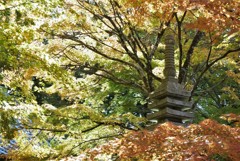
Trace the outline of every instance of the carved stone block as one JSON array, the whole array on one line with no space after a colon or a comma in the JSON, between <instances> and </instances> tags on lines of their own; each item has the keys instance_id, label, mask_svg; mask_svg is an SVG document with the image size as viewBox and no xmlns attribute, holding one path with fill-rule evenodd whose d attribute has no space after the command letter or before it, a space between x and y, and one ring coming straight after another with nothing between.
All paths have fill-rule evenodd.
<instances>
[{"instance_id":1,"label":"carved stone block","mask_svg":"<svg viewBox=\"0 0 240 161\"><path fill-rule=\"evenodd\" d=\"M191 109L193 103L188 101L182 100L178 100L173 98L167 97L157 100L153 100L151 103L150 102L148 107L151 109L161 109L167 107L169 107L180 110L181 111L185 111L189 109Z\"/></svg>"}]
</instances>

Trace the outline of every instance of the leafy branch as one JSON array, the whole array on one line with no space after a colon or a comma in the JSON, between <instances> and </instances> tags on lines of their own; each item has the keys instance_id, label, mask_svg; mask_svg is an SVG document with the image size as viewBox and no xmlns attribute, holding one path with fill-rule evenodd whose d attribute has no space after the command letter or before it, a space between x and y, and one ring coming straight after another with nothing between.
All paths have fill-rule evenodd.
<instances>
[{"instance_id":1,"label":"leafy branch","mask_svg":"<svg viewBox=\"0 0 240 161\"><path fill-rule=\"evenodd\" d=\"M23 5L34 3L37 3L32 0L31 0L27 2L19 3L20 4L10 6L3 9L0 9L0 13L1 12L11 9L16 8Z\"/></svg>"},{"instance_id":2,"label":"leafy branch","mask_svg":"<svg viewBox=\"0 0 240 161\"><path fill-rule=\"evenodd\" d=\"M79 143L71 148L66 156L69 156L72 152L72 151L83 144L91 142L99 141L99 140L112 138L122 136L124 135L121 133L120 134L110 135L100 137L96 138L83 141Z\"/></svg>"},{"instance_id":3,"label":"leafy branch","mask_svg":"<svg viewBox=\"0 0 240 161\"><path fill-rule=\"evenodd\" d=\"M197 32L194 37L190 46L186 54L186 58L184 63L181 68L181 71L178 72L180 72L179 75L179 83L185 82L185 77L186 79L188 69L190 65L192 55L195 47L197 46L201 39L204 35L204 33L200 31L197 31Z\"/></svg>"},{"instance_id":4,"label":"leafy branch","mask_svg":"<svg viewBox=\"0 0 240 161\"><path fill-rule=\"evenodd\" d=\"M238 48L226 51L224 54L214 60L210 63L206 64L206 66L205 67L196 80L196 83L195 83L191 92L191 96L190 99L192 98L198 86L201 81L202 78L207 71L214 65L219 61L223 59L229 55L231 53L240 51L240 47Z\"/></svg>"}]
</instances>

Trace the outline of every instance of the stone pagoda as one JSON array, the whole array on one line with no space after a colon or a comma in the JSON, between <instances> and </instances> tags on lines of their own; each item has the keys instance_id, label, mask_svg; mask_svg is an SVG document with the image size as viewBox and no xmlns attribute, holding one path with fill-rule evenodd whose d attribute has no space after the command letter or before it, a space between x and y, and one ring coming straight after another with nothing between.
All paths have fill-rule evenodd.
<instances>
[{"instance_id":1,"label":"stone pagoda","mask_svg":"<svg viewBox=\"0 0 240 161\"><path fill-rule=\"evenodd\" d=\"M192 91L187 91L182 84L179 84L176 78L176 73L174 59L174 37L171 35L167 35L165 39L165 46L166 44L165 53L165 65L164 74L165 78L158 89L150 94L149 98L151 100L148 106L151 111L152 112L147 114L147 119L149 120L148 129L153 129L157 124L169 121L177 125L187 126L193 120L194 114L188 111L192 108L192 102L188 101Z\"/></svg>"}]
</instances>

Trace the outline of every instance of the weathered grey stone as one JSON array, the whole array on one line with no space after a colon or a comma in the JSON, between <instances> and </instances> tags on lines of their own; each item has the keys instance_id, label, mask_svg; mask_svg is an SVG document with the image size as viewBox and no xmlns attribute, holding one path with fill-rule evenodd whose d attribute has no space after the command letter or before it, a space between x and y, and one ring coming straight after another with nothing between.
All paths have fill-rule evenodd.
<instances>
[{"instance_id":1,"label":"weathered grey stone","mask_svg":"<svg viewBox=\"0 0 240 161\"><path fill-rule=\"evenodd\" d=\"M172 77L173 79L176 75L175 65L174 60L174 36L172 35L167 35L165 39L166 48L165 49L165 64L164 75L167 79L167 77Z\"/></svg>"},{"instance_id":2,"label":"weathered grey stone","mask_svg":"<svg viewBox=\"0 0 240 161\"><path fill-rule=\"evenodd\" d=\"M147 118L149 122L147 129L153 129L157 124L169 121L177 125L187 126L186 120L193 120L194 114L186 111L191 109L193 103L188 100L191 95L191 91L184 90L184 85L178 83L178 81L175 77L176 73L174 61L174 37L171 35L167 35L165 41L166 45L165 56L165 65L164 74L165 78L162 83L156 91L152 92L149 96L151 100L148 105L151 111L152 112L147 114Z\"/></svg>"},{"instance_id":3,"label":"weathered grey stone","mask_svg":"<svg viewBox=\"0 0 240 161\"><path fill-rule=\"evenodd\" d=\"M152 100L152 102L150 102L148 107L151 109L153 108L154 109L161 109L167 107L171 107L175 109L180 109L178 110L183 111L184 108L186 111L186 108L191 109L193 103L189 101L181 100L176 99L168 97L164 97L166 98L162 98L158 100Z\"/></svg>"},{"instance_id":4,"label":"weathered grey stone","mask_svg":"<svg viewBox=\"0 0 240 161\"><path fill-rule=\"evenodd\" d=\"M194 116L194 114L193 113L178 111L180 110L175 110L171 108L167 107L165 108L160 110L160 111L153 113L147 115L147 119L151 120L152 119L167 118L173 118L182 119L193 118Z\"/></svg>"},{"instance_id":5,"label":"weathered grey stone","mask_svg":"<svg viewBox=\"0 0 240 161\"><path fill-rule=\"evenodd\" d=\"M156 91L155 91L150 94L150 98L155 99L160 99L165 97L169 97L169 96L185 99L185 98L187 99L191 96L191 92L184 89L184 86L174 81L175 82L171 81L164 81Z\"/></svg>"}]
</instances>

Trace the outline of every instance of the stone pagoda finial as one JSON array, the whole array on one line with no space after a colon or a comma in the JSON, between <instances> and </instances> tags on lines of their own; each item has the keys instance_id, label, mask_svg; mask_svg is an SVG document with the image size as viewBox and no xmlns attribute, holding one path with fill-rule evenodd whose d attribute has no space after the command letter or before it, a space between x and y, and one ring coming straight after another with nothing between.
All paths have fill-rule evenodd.
<instances>
[{"instance_id":1,"label":"stone pagoda finial","mask_svg":"<svg viewBox=\"0 0 240 161\"><path fill-rule=\"evenodd\" d=\"M166 48L165 49L165 64L164 75L166 79L169 78L175 78L176 74L174 59L174 45L175 41L174 40L174 36L169 34L169 35L166 36L165 41Z\"/></svg>"}]
</instances>

